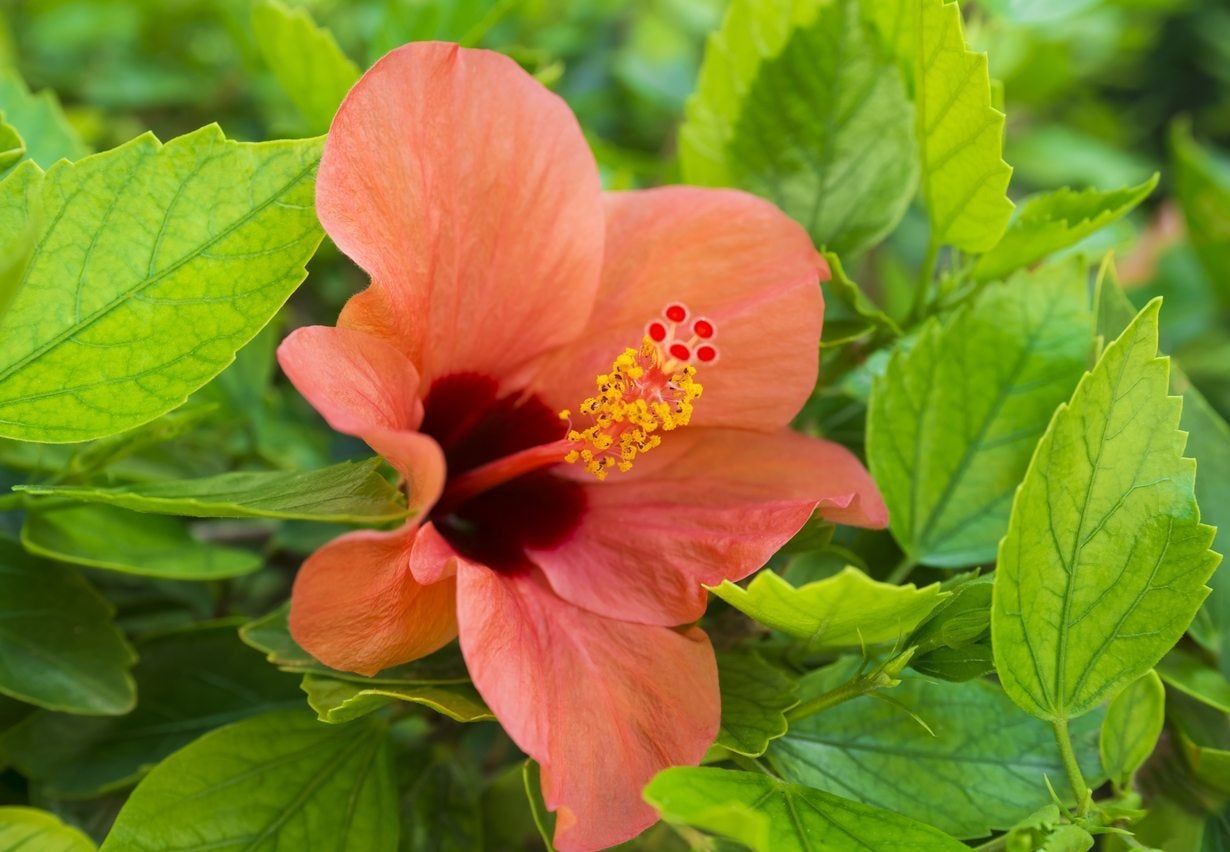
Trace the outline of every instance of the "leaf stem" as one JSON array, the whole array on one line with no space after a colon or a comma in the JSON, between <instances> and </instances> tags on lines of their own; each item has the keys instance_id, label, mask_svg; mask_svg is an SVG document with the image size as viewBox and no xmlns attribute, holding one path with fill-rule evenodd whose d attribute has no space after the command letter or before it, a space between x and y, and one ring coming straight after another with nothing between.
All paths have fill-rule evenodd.
<instances>
[{"instance_id":1,"label":"leaf stem","mask_svg":"<svg viewBox=\"0 0 1230 852\"><path fill-rule=\"evenodd\" d=\"M1084 816L1088 808L1091 792L1084 778L1076 758L1069 734L1066 719L1055 719L1052 724L1063 764L1071 787L1076 797L1076 816Z\"/></svg>"},{"instance_id":2,"label":"leaf stem","mask_svg":"<svg viewBox=\"0 0 1230 852\"><path fill-rule=\"evenodd\" d=\"M867 676L857 676L849 681L812 699L801 703L786 713L787 720L792 723L824 711L852 699L868 693L877 687L876 678Z\"/></svg>"},{"instance_id":3,"label":"leaf stem","mask_svg":"<svg viewBox=\"0 0 1230 852\"><path fill-rule=\"evenodd\" d=\"M913 304L907 319L906 326L913 326L924 318L927 301L938 264L939 244L933 237L929 242L920 270L919 280L916 285Z\"/></svg>"},{"instance_id":4,"label":"leaf stem","mask_svg":"<svg viewBox=\"0 0 1230 852\"><path fill-rule=\"evenodd\" d=\"M884 582L895 585L901 584L910 574L917 565L916 561L908 554L904 554L899 562L887 576Z\"/></svg>"},{"instance_id":5,"label":"leaf stem","mask_svg":"<svg viewBox=\"0 0 1230 852\"><path fill-rule=\"evenodd\" d=\"M777 776L761 762L758 759L735 753L731 753L730 757L733 762L740 767L746 770L761 773L776 778Z\"/></svg>"}]
</instances>

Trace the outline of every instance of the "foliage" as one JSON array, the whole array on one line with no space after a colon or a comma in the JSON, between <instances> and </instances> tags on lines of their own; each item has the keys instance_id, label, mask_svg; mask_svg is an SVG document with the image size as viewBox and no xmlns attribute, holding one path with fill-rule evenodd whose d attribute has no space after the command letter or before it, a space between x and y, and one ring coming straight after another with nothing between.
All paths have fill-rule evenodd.
<instances>
[{"instance_id":1,"label":"foliage","mask_svg":"<svg viewBox=\"0 0 1230 852\"><path fill-rule=\"evenodd\" d=\"M16 0L0 9L0 849L285 848L403 850L548 848L557 818L539 785L552 772L518 753L469 677L458 644L369 678L324 666L291 638L286 602L299 565L321 544L350 529L388 530L412 518L398 473L315 415L276 368L275 347L292 327L330 323L368 277L325 240L314 210L315 171L334 112L361 72L405 41L440 39L504 52L568 102L587 135L607 190L681 183L739 188L773 201L805 228L830 271L818 385L792 427L842 444L866 460L889 509L889 529L859 532L814 520L751 580L717 584L701 625L714 642L722 706L720 729L702 766L666 769L644 791L665 821L622 848L647 852L737 849L1222 849L1230 844L1230 573L1214 571L1230 540L1230 19L1217 0L987 0L460 0L212 0L169 4Z\"/></svg>"}]
</instances>

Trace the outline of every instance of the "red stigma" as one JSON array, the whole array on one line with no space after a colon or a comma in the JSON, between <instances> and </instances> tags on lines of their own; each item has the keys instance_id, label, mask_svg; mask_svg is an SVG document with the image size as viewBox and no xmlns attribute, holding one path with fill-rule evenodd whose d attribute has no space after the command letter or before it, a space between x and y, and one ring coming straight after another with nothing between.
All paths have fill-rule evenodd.
<instances>
[{"instance_id":1,"label":"red stigma","mask_svg":"<svg viewBox=\"0 0 1230 852\"><path fill-rule=\"evenodd\" d=\"M689 360L691 354L687 346L681 343L674 343L669 347L669 352L672 357L680 361L685 361Z\"/></svg>"},{"instance_id":2,"label":"red stigma","mask_svg":"<svg viewBox=\"0 0 1230 852\"><path fill-rule=\"evenodd\" d=\"M647 333L651 340L660 343L664 341L667 335L667 329L661 322L653 322L648 326Z\"/></svg>"},{"instance_id":3,"label":"red stigma","mask_svg":"<svg viewBox=\"0 0 1230 852\"><path fill-rule=\"evenodd\" d=\"M664 315L673 322L680 323L687 319L687 309L682 305L678 304L674 304L667 307Z\"/></svg>"},{"instance_id":4,"label":"red stigma","mask_svg":"<svg viewBox=\"0 0 1230 852\"><path fill-rule=\"evenodd\" d=\"M697 348L696 352L697 358L702 362L711 362L715 360L718 354L716 348L706 345Z\"/></svg>"},{"instance_id":5,"label":"red stigma","mask_svg":"<svg viewBox=\"0 0 1230 852\"><path fill-rule=\"evenodd\" d=\"M713 325L710 321L703 319L697 319L693 326L693 331L695 335L703 339L711 338L714 334L715 329Z\"/></svg>"}]
</instances>

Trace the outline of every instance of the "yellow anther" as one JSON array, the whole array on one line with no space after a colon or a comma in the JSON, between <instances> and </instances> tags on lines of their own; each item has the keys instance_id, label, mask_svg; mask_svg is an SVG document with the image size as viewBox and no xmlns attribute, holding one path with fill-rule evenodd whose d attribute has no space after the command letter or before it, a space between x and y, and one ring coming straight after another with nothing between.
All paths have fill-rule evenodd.
<instances>
[{"instance_id":1,"label":"yellow anther","mask_svg":"<svg viewBox=\"0 0 1230 852\"><path fill-rule=\"evenodd\" d=\"M565 462L582 462L586 469L600 480L604 480L613 466L624 472L630 469L638 456L659 446L663 440L657 431L671 431L690 423L695 400L701 395L702 387L695 379L696 368L670 359L664 360L658 347L646 336L640 351L628 348L616 358L609 374L599 374L594 381L598 394L584 400L578 407L580 413L592 418L593 424L583 429L570 429L566 438L576 447L565 456ZM562 419L569 420L572 414L566 409L560 415Z\"/></svg>"}]
</instances>

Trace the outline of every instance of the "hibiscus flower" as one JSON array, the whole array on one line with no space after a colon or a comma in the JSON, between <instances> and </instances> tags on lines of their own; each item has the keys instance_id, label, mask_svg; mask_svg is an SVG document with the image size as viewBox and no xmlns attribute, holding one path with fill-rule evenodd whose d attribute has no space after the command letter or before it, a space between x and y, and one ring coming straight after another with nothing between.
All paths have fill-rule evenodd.
<instances>
[{"instance_id":1,"label":"hibiscus flower","mask_svg":"<svg viewBox=\"0 0 1230 852\"><path fill-rule=\"evenodd\" d=\"M316 183L318 216L335 243L371 276L371 286L348 301L335 327L299 328L279 347L280 364L299 390L337 431L361 437L403 475L413 515L400 530L350 532L309 557L294 584L290 622L294 638L326 665L368 675L431 653L457 637L475 686L516 744L540 764L545 803L557 813L556 842L561 850L598 849L629 839L656 821L640 790L664 766L698 763L719 730L720 705L714 653L696 622L706 609L706 586L753 573L815 513L836 522L881 528L887 512L867 472L846 449L787 429L816 383L825 266L803 229L769 203L742 192L680 187L604 194L583 134L565 103L500 54L420 42L393 51L363 76L341 105L328 136Z\"/></svg>"}]
</instances>

